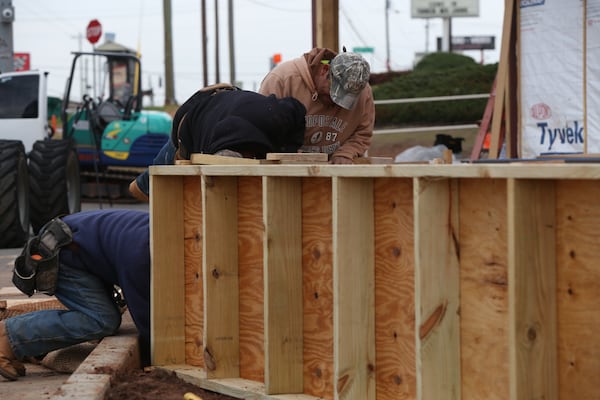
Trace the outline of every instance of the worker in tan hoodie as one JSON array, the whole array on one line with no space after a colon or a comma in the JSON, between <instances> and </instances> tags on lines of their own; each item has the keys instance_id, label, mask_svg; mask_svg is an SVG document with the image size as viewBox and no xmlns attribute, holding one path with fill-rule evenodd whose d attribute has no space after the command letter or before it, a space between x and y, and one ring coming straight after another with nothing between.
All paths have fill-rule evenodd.
<instances>
[{"instance_id":1,"label":"worker in tan hoodie","mask_svg":"<svg viewBox=\"0 0 600 400\"><path fill-rule=\"evenodd\" d=\"M314 48L302 56L280 64L270 71L262 81L259 92L265 95L274 94L279 98L288 96L295 97L307 108L304 142L300 152L317 152L329 154L330 162L336 164L351 164L355 157L364 156L370 145L373 132L375 113L372 91L368 83L370 71L369 65L360 54L348 52L337 53L327 48Z\"/></svg>"}]
</instances>

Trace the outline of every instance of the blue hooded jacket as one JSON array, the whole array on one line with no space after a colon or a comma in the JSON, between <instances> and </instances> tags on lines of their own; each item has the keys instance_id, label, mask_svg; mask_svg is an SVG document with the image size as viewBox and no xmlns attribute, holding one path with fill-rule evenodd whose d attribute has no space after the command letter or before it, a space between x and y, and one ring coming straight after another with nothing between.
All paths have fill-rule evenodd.
<instances>
[{"instance_id":1,"label":"blue hooded jacket","mask_svg":"<svg viewBox=\"0 0 600 400\"><path fill-rule=\"evenodd\" d=\"M137 327L141 340L145 343L149 343L150 329L150 267L149 228L149 213L143 210L103 210L85 211L69 215L61 218L73 231L73 241L71 245L62 248L59 256L60 262L74 268L83 269L98 277L107 284L107 291L117 284L122 290L130 313Z\"/></svg>"}]
</instances>

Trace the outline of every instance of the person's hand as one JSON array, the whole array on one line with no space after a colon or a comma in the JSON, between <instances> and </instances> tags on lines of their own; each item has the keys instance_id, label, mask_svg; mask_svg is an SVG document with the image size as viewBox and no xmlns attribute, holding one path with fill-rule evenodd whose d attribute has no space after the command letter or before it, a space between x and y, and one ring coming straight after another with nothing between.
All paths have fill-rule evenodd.
<instances>
[{"instance_id":1,"label":"person's hand","mask_svg":"<svg viewBox=\"0 0 600 400\"><path fill-rule=\"evenodd\" d=\"M353 163L352 159L340 156L333 156L331 160L331 163L334 164L351 164Z\"/></svg>"}]
</instances>

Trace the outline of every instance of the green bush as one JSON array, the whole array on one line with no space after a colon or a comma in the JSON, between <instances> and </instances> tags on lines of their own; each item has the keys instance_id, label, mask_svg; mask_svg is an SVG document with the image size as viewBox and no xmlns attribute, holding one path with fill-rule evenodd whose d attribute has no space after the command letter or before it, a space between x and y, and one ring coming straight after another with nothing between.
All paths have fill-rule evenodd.
<instances>
[{"instance_id":1,"label":"green bush","mask_svg":"<svg viewBox=\"0 0 600 400\"><path fill-rule=\"evenodd\" d=\"M413 98L489 93L492 87L497 69L497 64L482 65L478 64L470 57L451 53L433 53L423 58L410 73L395 77L387 82L373 85L374 100ZM473 123L481 119L488 99L477 99L475 100L458 100L380 105L376 106L376 126L380 127L391 126L409 126L464 123Z\"/></svg>"}]
</instances>

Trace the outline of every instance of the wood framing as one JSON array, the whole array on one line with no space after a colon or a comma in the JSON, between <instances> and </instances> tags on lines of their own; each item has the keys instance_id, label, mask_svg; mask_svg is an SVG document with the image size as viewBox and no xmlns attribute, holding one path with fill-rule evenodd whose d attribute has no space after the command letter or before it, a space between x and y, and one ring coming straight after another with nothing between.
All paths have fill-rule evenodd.
<instances>
[{"instance_id":1,"label":"wood framing","mask_svg":"<svg viewBox=\"0 0 600 400\"><path fill-rule=\"evenodd\" d=\"M447 398L460 398L460 373L459 292L458 233L458 211L455 182L445 179L425 179L416 179L414 191L415 201L415 223L414 227L415 245L415 302L417 357L417 397L426 399Z\"/></svg>"},{"instance_id":2,"label":"wood framing","mask_svg":"<svg viewBox=\"0 0 600 400\"><path fill-rule=\"evenodd\" d=\"M508 219L509 261L508 265L509 289L509 328L510 392L511 398L518 399L535 398L558 399L556 293L556 263L555 258L556 214L554 181L533 181L508 179Z\"/></svg>"},{"instance_id":3,"label":"wood framing","mask_svg":"<svg viewBox=\"0 0 600 400\"><path fill-rule=\"evenodd\" d=\"M199 386L241 398L315 400L478 399L501 400L600 398L597 377L600 373L600 318L592 311L599 309L600 251L597 241L600 224L600 163L429 164L370 164L346 166L316 164L264 165L188 165L151 167L152 364L175 371L179 376Z\"/></svg>"}]
</instances>

